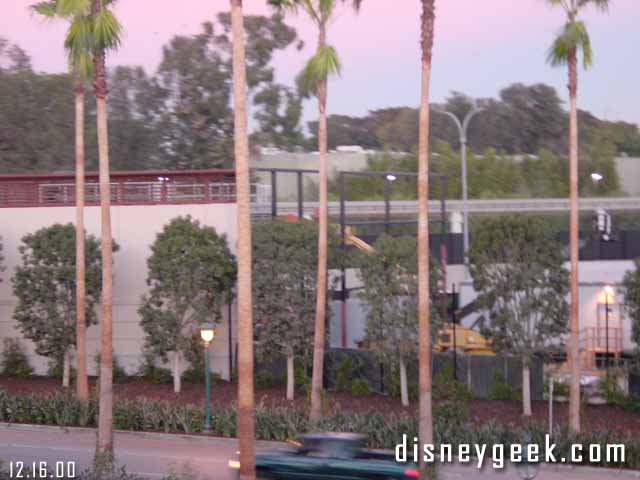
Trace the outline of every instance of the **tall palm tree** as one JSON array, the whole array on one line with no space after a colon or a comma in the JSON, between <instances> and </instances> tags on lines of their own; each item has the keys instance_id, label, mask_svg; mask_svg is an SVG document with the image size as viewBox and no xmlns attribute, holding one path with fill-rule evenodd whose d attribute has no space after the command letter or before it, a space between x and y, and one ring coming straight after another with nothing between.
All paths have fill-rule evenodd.
<instances>
[{"instance_id":1,"label":"tall palm tree","mask_svg":"<svg viewBox=\"0 0 640 480\"><path fill-rule=\"evenodd\" d=\"M34 4L31 8L37 13L49 19L62 18L69 22L69 28L66 35L65 44L68 54L70 68L74 82L75 114L75 129L76 235L76 394L79 400L84 402L88 401L89 395L87 368L86 339L86 304L85 259L85 239L84 224L85 184L84 109L85 94L84 83L91 75L91 68L90 43L87 37L79 33L87 21L86 12L81 11L69 12L62 0L48 0Z\"/></svg>"},{"instance_id":2,"label":"tall palm tree","mask_svg":"<svg viewBox=\"0 0 640 480\"><path fill-rule=\"evenodd\" d=\"M564 65L568 67L569 82L568 86L570 101L569 128L570 236L570 262L571 266L570 287L571 302L570 317L570 333L567 351L570 373L569 426L573 432L580 432L580 369L579 346L579 311L578 266L579 258L578 175L578 116L577 111L578 65L578 53L582 53L584 68L588 68L592 62L592 52L590 38L585 24L577 18L581 10L592 5L604 12L608 10L609 0L545 0L552 5L561 7L565 12L567 19L563 28L554 41L548 55L548 61L555 66Z\"/></svg>"},{"instance_id":3,"label":"tall palm tree","mask_svg":"<svg viewBox=\"0 0 640 480\"><path fill-rule=\"evenodd\" d=\"M327 153L327 117L326 112L328 77L340 73L340 61L335 48L327 43L327 25L334 16L338 2L337 0L269 0L271 6L296 12L300 9L305 12L318 29L318 42L315 54L307 63L297 80L303 95L314 94L318 100L319 120L318 124L319 170L319 215L318 259L313 364L312 378L310 419L314 423L320 419L322 413L323 365L325 348L326 326L327 268L328 201L326 159ZM350 0L355 9L359 10L362 0Z\"/></svg>"},{"instance_id":4,"label":"tall palm tree","mask_svg":"<svg viewBox=\"0 0 640 480\"><path fill-rule=\"evenodd\" d=\"M238 276L237 296L238 306L238 432L240 456L240 480L255 480L255 446L253 364L252 276L252 267L250 201L249 159L246 96L246 72L242 0L230 0L233 41L234 130L235 148L237 228L237 248Z\"/></svg>"},{"instance_id":5,"label":"tall palm tree","mask_svg":"<svg viewBox=\"0 0 640 480\"><path fill-rule=\"evenodd\" d=\"M421 48L422 52L421 67L422 74L419 128L418 169L418 307L419 333L419 435L421 443L433 444L431 356L430 316L429 293L429 227L428 210L429 188L429 101L432 55L434 39L435 11L435 0L421 0L422 4L421 29Z\"/></svg>"},{"instance_id":6,"label":"tall palm tree","mask_svg":"<svg viewBox=\"0 0 640 480\"><path fill-rule=\"evenodd\" d=\"M116 49L120 43L121 26L114 15L107 7L113 3L105 0L90 0L67 0L76 3L85 3L84 7L89 6L90 29L93 59L93 85L96 102L96 113L98 146L101 223L102 294L101 339L99 385L100 392L99 406L98 434L95 461L96 465L102 468L113 468L113 377L112 367L113 353L112 303L112 237L110 212L111 200L106 97L108 92L105 56L107 50Z\"/></svg>"}]
</instances>

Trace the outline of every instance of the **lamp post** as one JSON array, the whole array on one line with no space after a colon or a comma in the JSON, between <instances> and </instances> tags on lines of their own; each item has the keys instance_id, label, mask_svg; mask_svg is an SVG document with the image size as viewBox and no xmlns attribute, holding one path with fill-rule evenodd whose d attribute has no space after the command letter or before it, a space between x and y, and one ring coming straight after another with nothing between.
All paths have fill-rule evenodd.
<instances>
[{"instance_id":1,"label":"lamp post","mask_svg":"<svg viewBox=\"0 0 640 480\"><path fill-rule=\"evenodd\" d=\"M469 246L468 197L467 170L467 132L471 119L477 114L485 110L485 108L479 107L477 103L473 100L471 108L462 121L453 113L442 108L435 110L452 118L458 130L459 136L461 160L461 175L462 189L463 211L463 242L465 265L468 267L467 255ZM468 268L465 268L465 275L468 276Z\"/></svg>"},{"instance_id":2,"label":"lamp post","mask_svg":"<svg viewBox=\"0 0 640 480\"><path fill-rule=\"evenodd\" d=\"M204 414L203 433L211 433L211 420L212 416L211 397L210 365L209 356L209 347L215 336L215 327L210 323L203 323L200 327L200 335L204 345L205 375L205 399Z\"/></svg>"}]
</instances>

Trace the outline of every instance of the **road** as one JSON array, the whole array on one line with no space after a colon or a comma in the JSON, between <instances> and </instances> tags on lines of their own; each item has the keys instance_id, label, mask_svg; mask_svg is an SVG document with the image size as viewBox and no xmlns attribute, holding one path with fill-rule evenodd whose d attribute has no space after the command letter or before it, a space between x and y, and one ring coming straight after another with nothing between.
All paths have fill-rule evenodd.
<instances>
[{"instance_id":1,"label":"road","mask_svg":"<svg viewBox=\"0 0 640 480\"><path fill-rule=\"evenodd\" d=\"M236 478L228 465L228 460L236 458L237 440L162 434L118 432L115 436L116 459L119 465L126 466L128 472L135 473L150 479L161 478L169 473L188 474L189 479L210 480L230 480ZM56 462L75 462L76 472L81 471L91 464L95 443L95 431L91 429L68 429L11 425L0 425L0 459L10 462L22 461L29 465L33 462L47 462L49 468L55 468ZM557 468L548 466L541 470L536 478L543 480L606 480L640 478L640 472L615 472L610 470ZM520 477L513 467L499 471L486 467L480 472L473 466L454 464L441 468L439 478L446 480L478 479L483 480L516 480ZM258 442L258 450L268 449L275 445L268 442Z\"/></svg>"}]
</instances>

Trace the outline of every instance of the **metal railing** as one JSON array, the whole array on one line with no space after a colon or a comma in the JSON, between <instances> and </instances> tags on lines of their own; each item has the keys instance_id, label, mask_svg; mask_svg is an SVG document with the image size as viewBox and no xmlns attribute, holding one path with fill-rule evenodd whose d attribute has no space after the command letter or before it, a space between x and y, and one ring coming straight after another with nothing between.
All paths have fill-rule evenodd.
<instances>
[{"instance_id":1,"label":"metal railing","mask_svg":"<svg viewBox=\"0 0 640 480\"><path fill-rule=\"evenodd\" d=\"M580 346L582 350L603 353L607 352L607 342L609 353L621 353L623 350L623 333L622 328L609 326L607 335L607 327L587 327L581 330L580 339Z\"/></svg>"}]
</instances>

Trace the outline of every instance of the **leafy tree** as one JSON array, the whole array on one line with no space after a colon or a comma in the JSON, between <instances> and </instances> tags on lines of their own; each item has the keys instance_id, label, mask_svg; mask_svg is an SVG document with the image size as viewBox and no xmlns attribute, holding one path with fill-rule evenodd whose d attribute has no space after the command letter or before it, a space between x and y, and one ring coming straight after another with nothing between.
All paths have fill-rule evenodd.
<instances>
[{"instance_id":1,"label":"leafy tree","mask_svg":"<svg viewBox=\"0 0 640 480\"><path fill-rule=\"evenodd\" d=\"M585 23L578 19L580 13L589 6L593 6L602 11L607 11L610 0L545 0L552 5L561 7L566 15L566 21L562 30L555 39L549 51L548 60L552 66L568 66L569 114L569 157L570 239L571 289L570 334L567 355L571 371L570 380L569 427L574 432L580 432L580 387L578 285L579 237L578 200L579 193L578 174L578 114L577 103L578 81L578 54L582 53L583 66L586 70L592 63L593 54L590 37Z\"/></svg>"},{"instance_id":2,"label":"leafy tree","mask_svg":"<svg viewBox=\"0 0 640 480\"><path fill-rule=\"evenodd\" d=\"M268 85L254 96L254 105L257 110L254 116L260 128L252 134L252 142L262 145L268 145L283 149L290 149L304 144L304 136L300 127L300 121L302 114L302 98L291 89L277 84Z\"/></svg>"},{"instance_id":3,"label":"leafy tree","mask_svg":"<svg viewBox=\"0 0 640 480\"><path fill-rule=\"evenodd\" d=\"M201 226L198 221L188 216L174 218L158 235L151 248L152 253L148 260L148 273L147 282L151 290L143 298L139 313L141 317L141 325L146 335L145 346L166 361L170 354L175 392L180 392L184 357L191 347L191 339L201 323L208 321L216 323L220 321L224 304L229 300L236 276L235 258L230 252L225 235L219 235L213 227Z\"/></svg>"},{"instance_id":4,"label":"leafy tree","mask_svg":"<svg viewBox=\"0 0 640 480\"><path fill-rule=\"evenodd\" d=\"M543 353L567 331L568 306L565 299L568 289L568 274L563 265L564 260L559 246L554 240L548 225L537 217L523 216L503 216L485 220L476 231L470 251L471 272L474 288L478 293L478 305L488 313L484 329L495 349L518 356L522 362L523 396L523 411L525 416L531 416L530 379L530 363L533 356Z\"/></svg>"},{"instance_id":5,"label":"leafy tree","mask_svg":"<svg viewBox=\"0 0 640 480\"><path fill-rule=\"evenodd\" d=\"M175 36L163 50L163 58L158 70L157 81L162 100L159 109L160 120L158 126L162 156L170 168L206 168L231 166L233 155L233 117L231 109L232 78L231 31L230 15L226 13L219 13L215 23L205 22L201 33L193 37ZM247 16L244 25L247 41L247 82L249 93L256 93L262 103L275 87L273 83L274 74L271 64L275 52L286 48L297 39L296 31L284 23L281 16ZM298 122L290 116L279 123ZM264 109L259 109L262 115L266 114Z\"/></svg>"},{"instance_id":6,"label":"leafy tree","mask_svg":"<svg viewBox=\"0 0 640 480\"><path fill-rule=\"evenodd\" d=\"M328 198L326 156L328 147L327 132L327 117L326 113L328 78L340 73L341 64L335 47L327 43L328 26L335 17L339 0L268 0L269 4L282 11L287 10L294 12L303 11L318 30L318 42L316 52L307 62L297 79L299 89L304 96L315 96L318 101L318 108L319 192L319 204L318 221L319 225L317 282L316 289L317 295L316 299L315 340L313 362L310 417L313 423L317 423L321 416L321 394L323 387L323 369L326 329L327 258L328 240ZM359 10L362 0L349 0L355 10Z\"/></svg>"},{"instance_id":7,"label":"leafy tree","mask_svg":"<svg viewBox=\"0 0 640 480\"><path fill-rule=\"evenodd\" d=\"M375 243L373 253L362 253L359 259L360 277L364 287L359 297L364 301L367 314L366 333L365 339L370 346L380 357L383 362L391 367L399 366L401 398L403 406L408 406L409 400L406 364L415 360L418 349L418 312L417 243L415 237L402 237L396 238L382 234ZM430 275L430 295L433 301L438 294L437 290L440 273L435 263L431 260ZM436 339L441 320L432 302L430 327L431 339Z\"/></svg>"},{"instance_id":8,"label":"leafy tree","mask_svg":"<svg viewBox=\"0 0 640 480\"><path fill-rule=\"evenodd\" d=\"M640 353L640 257L634 261L634 269L627 272L624 277L622 284L625 304L632 320L632 338L636 345L638 353Z\"/></svg>"},{"instance_id":9,"label":"leafy tree","mask_svg":"<svg viewBox=\"0 0 640 480\"><path fill-rule=\"evenodd\" d=\"M51 364L63 364L63 387L68 387L70 378L70 357L73 349L76 345L76 323L75 228L73 224L56 224L24 236L19 248L22 264L18 266L12 279L14 295L19 299L14 312L14 318L18 323L20 331L36 344L36 353L49 358ZM86 294L85 317L86 327L97 323L96 306L100 299L102 265L99 240L92 236L87 236L85 241L86 261ZM118 245L113 242L113 251L118 251Z\"/></svg>"},{"instance_id":10,"label":"leafy tree","mask_svg":"<svg viewBox=\"0 0 640 480\"><path fill-rule=\"evenodd\" d=\"M317 247L318 227L316 223L307 220L293 221L279 219L257 223L253 231L253 253L255 332L257 352L259 356L269 358L287 358L287 400L294 400L294 362L296 358L306 364L313 350L314 319L316 306L315 297L315 280L317 273ZM336 232L330 235L330 252L337 254L339 242Z\"/></svg>"}]
</instances>

